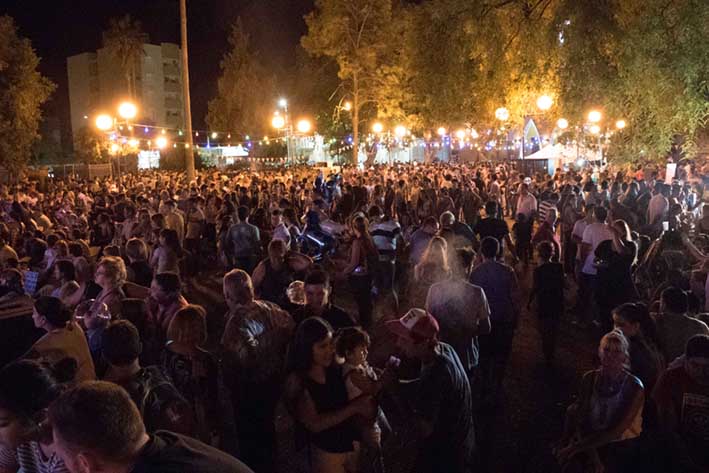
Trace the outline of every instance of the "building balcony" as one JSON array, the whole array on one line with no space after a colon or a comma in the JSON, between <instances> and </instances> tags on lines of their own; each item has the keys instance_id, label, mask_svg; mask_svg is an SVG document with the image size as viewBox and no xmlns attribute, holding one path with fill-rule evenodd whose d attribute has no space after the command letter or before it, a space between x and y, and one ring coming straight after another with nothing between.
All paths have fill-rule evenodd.
<instances>
[{"instance_id":1,"label":"building balcony","mask_svg":"<svg viewBox=\"0 0 709 473\"><path fill-rule=\"evenodd\" d=\"M179 93L181 92L181 86L178 82L166 81L164 84L164 89L166 92Z\"/></svg>"},{"instance_id":2,"label":"building balcony","mask_svg":"<svg viewBox=\"0 0 709 473\"><path fill-rule=\"evenodd\" d=\"M165 107L166 109L177 110L181 110L183 106L182 101L176 98L165 98Z\"/></svg>"},{"instance_id":3,"label":"building balcony","mask_svg":"<svg viewBox=\"0 0 709 473\"><path fill-rule=\"evenodd\" d=\"M177 77L180 75L180 71L177 65L171 64L172 63L167 63L163 65L163 74L166 76L172 76Z\"/></svg>"}]
</instances>

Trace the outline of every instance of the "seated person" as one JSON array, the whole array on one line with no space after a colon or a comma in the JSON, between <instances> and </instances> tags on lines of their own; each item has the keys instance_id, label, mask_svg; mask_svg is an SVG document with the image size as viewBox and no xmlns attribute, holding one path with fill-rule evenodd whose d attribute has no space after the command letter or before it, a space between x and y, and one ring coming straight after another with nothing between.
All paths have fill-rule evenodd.
<instances>
[{"instance_id":1,"label":"seated person","mask_svg":"<svg viewBox=\"0 0 709 473\"><path fill-rule=\"evenodd\" d=\"M41 296L35 303L32 318L35 326L47 332L30 349L24 358L40 359L53 364L67 357L72 358L77 362L78 368L76 378L78 382L96 379L95 369L86 338L82 329L72 318L72 313L62 303L58 298L47 296Z\"/></svg>"},{"instance_id":2,"label":"seated person","mask_svg":"<svg viewBox=\"0 0 709 473\"><path fill-rule=\"evenodd\" d=\"M671 452L663 471L672 472L692 472L706 471L709 467L709 441L706 430L706 413L709 402L709 335L694 335L687 343L683 357L676 360L659 379L653 395L657 408L660 423L669 437L668 445L672 448L662 450Z\"/></svg>"},{"instance_id":3,"label":"seated person","mask_svg":"<svg viewBox=\"0 0 709 473\"><path fill-rule=\"evenodd\" d=\"M566 469L590 464L597 471L632 471L624 468L623 458L617 454L619 442L639 437L642 429L642 414L645 396L643 386L639 379L630 373L627 368L630 360L629 343L621 331L616 329L606 334L601 340L598 351L601 366L597 369L586 373L582 378L578 400L568 408L563 433L555 453L563 471L577 471Z\"/></svg>"},{"instance_id":4,"label":"seated person","mask_svg":"<svg viewBox=\"0 0 709 473\"><path fill-rule=\"evenodd\" d=\"M11 301L25 294L23 275L19 270L12 268L6 269L0 272L0 304Z\"/></svg>"}]
</instances>

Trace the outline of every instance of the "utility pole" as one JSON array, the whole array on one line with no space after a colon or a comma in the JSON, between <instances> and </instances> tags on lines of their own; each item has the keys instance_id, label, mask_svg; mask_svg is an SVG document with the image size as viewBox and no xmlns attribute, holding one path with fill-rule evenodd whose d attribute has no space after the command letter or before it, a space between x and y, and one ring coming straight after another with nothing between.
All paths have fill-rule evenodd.
<instances>
[{"instance_id":1,"label":"utility pole","mask_svg":"<svg viewBox=\"0 0 709 473\"><path fill-rule=\"evenodd\" d=\"M187 179L188 183L195 179L194 150L192 132L191 107L190 98L188 56L187 33L187 17L186 0L180 0L181 34L182 66L182 72L183 92L186 133L187 140L185 154L185 163Z\"/></svg>"}]
</instances>

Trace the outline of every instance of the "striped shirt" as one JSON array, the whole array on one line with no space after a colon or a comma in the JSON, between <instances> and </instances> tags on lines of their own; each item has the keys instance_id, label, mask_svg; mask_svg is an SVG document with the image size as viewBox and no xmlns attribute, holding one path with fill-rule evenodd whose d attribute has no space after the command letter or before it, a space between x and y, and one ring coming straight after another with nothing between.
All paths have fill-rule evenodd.
<instances>
[{"instance_id":1,"label":"striped shirt","mask_svg":"<svg viewBox=\"0 0 709 473\"><path fill-rule=\"evenodd\" d=\"M541 221L545 221L547 217L548 211L553 208L557 207L556 203L550 200L544 200L539 206L539 220Z\"/></svg>"},{"instance_id":2,"label":"striped shirt","mask_svg":"<svg viewBox=\"0 0 709 473\"><path fill-rule=\"evenodd\" d=\"M62 460L54 453L47 457L42 453L38 442L32 441L21 445L15 450L0 448L0 470L11 471L18 471L24 473L69 473Z\"/></svg>"},{"instance_id":3,"label":"striped shirt","mask_svg":"<svg viewBox=\"0 0 709 473\"><path fill-rule=\"evenodd\" d=\"M377 250L381 256L389 256L393 258L396 254L397 244L397 240L401 234L401 227L399 223L394 220L388 220L371 224L370 227L370 232Z\"/></svg>"}]
</instances>

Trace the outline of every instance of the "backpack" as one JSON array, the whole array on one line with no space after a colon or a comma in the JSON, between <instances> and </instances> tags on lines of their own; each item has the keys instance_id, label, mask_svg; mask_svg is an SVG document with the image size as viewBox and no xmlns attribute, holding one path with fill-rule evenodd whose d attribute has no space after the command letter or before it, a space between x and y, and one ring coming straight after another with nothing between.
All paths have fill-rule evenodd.
<instances>
[{"instance_id":1,"label":"backpack","mask_svg":"<svg viewBox=\"0 0 709 473\"><path fill-rule=\"evenodd\" d=\"M141 369L131 382L125 387L138 408L146 426L147 432L153 432L157 430L168 430L187 435L192 435L195 429L194 415L189 404L157 366L150 366Z\"/></svg>"}]
</instances>

